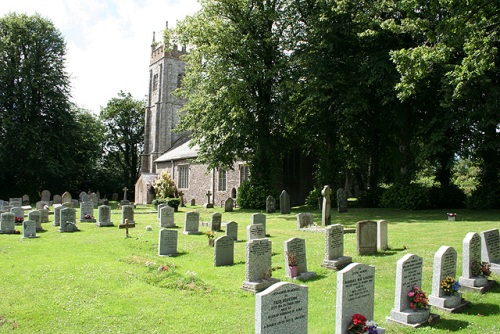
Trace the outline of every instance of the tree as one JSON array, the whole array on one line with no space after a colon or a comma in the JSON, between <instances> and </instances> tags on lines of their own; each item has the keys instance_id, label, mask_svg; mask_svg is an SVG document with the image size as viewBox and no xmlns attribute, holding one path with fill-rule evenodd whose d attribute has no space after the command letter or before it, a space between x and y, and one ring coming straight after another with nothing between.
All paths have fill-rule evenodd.
<instances>
[{"instance_id":1,"label":"tree","mask_svg":"<svg viewBox=\"0 0 500 334\"><path fill-rule=\"evenodd\" d=\"M133 189L140 172L140 155L143 149L144 131L144 115L145 105L144 101L134 100L131 94L120 91L117 97L111 99L101 111L100 118L105 128L104 159L104 164L113 166L116 166L120 174L120 184L114 185L120 189L124 186L129 189Z\"/></svg>"},{"instance_id":2,"label":"tree","mask_svg":"<svg viewBox=\"0 0 500 334\"><path fill-rule=\"evenodd\" d=\"M70 144L77 143L73 130L76 125L75 120L70 111L69 77L65 69L65 58L66 46L63 37L50 21L38 15L12 14L0 18L0 143L0 188L3 196L17 196L26 193L35 197L44 188L58 189L64 184L69 173L78 169Z\"/></svg>"}]
</instances>

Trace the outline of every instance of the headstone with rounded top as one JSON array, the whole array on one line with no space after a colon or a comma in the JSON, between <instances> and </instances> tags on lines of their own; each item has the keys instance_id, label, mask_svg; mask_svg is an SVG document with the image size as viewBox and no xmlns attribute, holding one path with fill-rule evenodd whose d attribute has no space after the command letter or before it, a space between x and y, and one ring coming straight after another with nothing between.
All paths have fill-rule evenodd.
<instances>
[{"instance_id":1,"label":"headstone with rounded top","mask_svg":"<svg viewBox=\"0 0 500 334\"><path fill-rule=\"evenodd\" d=\"M290 201L289 194L285 191L287 190L283 190L280 196L280 213L283 214L290 214L291 212Z\"/></svg>"}]
</instances>

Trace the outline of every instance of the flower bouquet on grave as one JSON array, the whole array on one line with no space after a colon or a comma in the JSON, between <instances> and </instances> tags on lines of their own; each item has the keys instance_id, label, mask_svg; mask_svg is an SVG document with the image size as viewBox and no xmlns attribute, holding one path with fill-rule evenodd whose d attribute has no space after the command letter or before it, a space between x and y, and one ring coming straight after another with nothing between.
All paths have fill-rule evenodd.
<instances>
[{"instance_id":1,"label":"flower bouquet on grave","mask_svg":"<svg viewBox=\"0 0 500 334\"><path fill-rule=\"evenodd\" d=\"M486 262L474 261L471 264L471 272L472 276L478 276L489 277L491 274L491 267L490 263Z\"/></svg>"},{"instance_id":2,"label":"flower bouquet on grave","mask_svg":"<svg viewBox=\"0 0 500 334\"><path fill-rule=\"evenodd\" d=\"M428 299L425 292L421 290L419 286L415 286L408 292L407 296L409 297L410 303L410 308L416 311L421 310L427 310L429 307Z\"/></svg>"},{"instance_id":3,"label":"flower bouquet on grave","mask_svg":"<svg viewBox=\"0 0 500 334\"><path fill-rule=\"evenodd\" d=\"M207 231L205 231L204 234L207 235L209 246L214 246L214 240L216 235L215 231L209 230Z\"/></svg>"},{"instance_id":4,"label":"flower bouquet on grave","mask_svg":"<svg viewBox=\"0 0 500 334\"><path fill-rule=\"evenodd\" d=\"M377 329L377 325L376 323L372 321L368 321L366 317L363 315L357 313L353 315L352 319L352 323L347 330L351 333L360 334L368 333L366 334L376 334L378 333Z\"/></svg>"},{"instance_id":5,"label":"flower bouquet on grave","mask_svg":"<svg viewBox=\"0 0 500 334\"><path fill-rule=\"evenodd\" d=\"M23 225L22 224L24 220L24 218L19 216L16 216L15 219L15 224L19 225Z\"/></svg>"},{"instance_id":6,"label":"flower bouquet on grave","mask_svg":"<svg viewBox=\"0 0 500 334\"><path fill-rule=\"evenodd\" d=\"M297 255L293 252L286 252L287 259L287 263L289 267L290 276L293 277L297 277L298 275L298 262L296 256Z\"/></svg>"},{"instance_id":7,"label":"flower bouquet on grave","mask_svg":"<svg viewBox=\"0 0 500 334\"><path fill-rule=\"evenodd\" d=\"M450 221L455 221L456 217L457 214L455 213L447 213L448 219Z\"/></svg>"},{"instance_id":8,"label":"flower bouquet on grave","mask_svg":"<svg viewBox=\"0 0 500 334\"><path fill-rule=\"evenodd\" d=\"M84 219L89 220L94 219L94 217L90 214L85 214L84 217Z\"/></svg>"},{"instance_id":9,"label":"flower bouquet on grave","mask_svg":"<svg viewBox=\"0 0 500 334\"><path fill-rule=\"evenodd\" d=\"M443 280L441 282L441 288L446 295L453 295L457 293L461 286L459 282L454 279L456 278L449 276L448 276Z\"/></svg>"}]
</instances>

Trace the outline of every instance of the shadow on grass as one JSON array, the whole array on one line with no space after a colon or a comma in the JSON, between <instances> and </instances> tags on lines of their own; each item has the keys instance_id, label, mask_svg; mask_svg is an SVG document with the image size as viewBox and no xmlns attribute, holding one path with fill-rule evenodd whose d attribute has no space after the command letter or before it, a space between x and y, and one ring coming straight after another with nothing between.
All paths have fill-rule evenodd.
<instances>
[{"instance_id":1,"label":"shadow on grass","mask_svg":"<svg viewBox=\"0 0 500 334\"><path fill-rule=\"evenodd\" d=\"M460 320L450 319L444 319L442 316L440 319L435 322L431 322L430 326L434 328L444 330L448 332L460 331L469 326L469 322Z\"/></svg>"},{"instance_id":2,"label":"shadow on grass","mask_svg":"<svg viewBox=\"0 0 500 334\"><path fill-rule=\"evenodd\" d=\"M473 303L467 308L465 312L462 312L465 314L477 316L489 316L496 315L500 313L500 306L496 304L477 303Z\"/></svg>"}]
</instances>

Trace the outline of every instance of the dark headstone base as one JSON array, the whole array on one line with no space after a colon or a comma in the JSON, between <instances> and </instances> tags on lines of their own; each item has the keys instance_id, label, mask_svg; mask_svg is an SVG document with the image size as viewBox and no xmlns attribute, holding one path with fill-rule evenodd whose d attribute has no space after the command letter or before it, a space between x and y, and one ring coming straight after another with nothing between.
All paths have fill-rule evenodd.
<instances>
[{"instance_id":1,"label":"dark headstone base","mask_svg":"<svg viewBox=\"0 0 500 334\"><path fill-rule=\"evenodd\" d=\"M204 208L214 208L214 204L210 203L206 203L205 205L204 203Z\"/></svg>"},{"instance_id":2,"label":"dark headstone base","mask_svg":"<svg viewBox=\"0 0 500 334\"><path fill-rule=\"evenodd\" d=\"M270 278L258 282L254 282L244 281L242 287L240 287L244 290L249 291L254 293L262 291L274 284L280 282L280 280L275 278Z\"/></svg>"}]
</instances>

